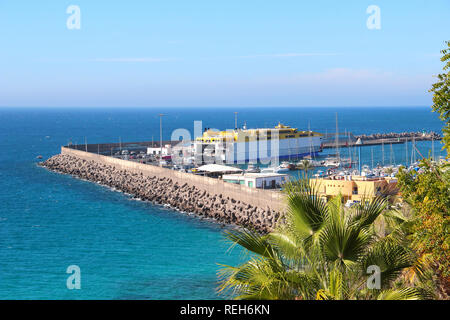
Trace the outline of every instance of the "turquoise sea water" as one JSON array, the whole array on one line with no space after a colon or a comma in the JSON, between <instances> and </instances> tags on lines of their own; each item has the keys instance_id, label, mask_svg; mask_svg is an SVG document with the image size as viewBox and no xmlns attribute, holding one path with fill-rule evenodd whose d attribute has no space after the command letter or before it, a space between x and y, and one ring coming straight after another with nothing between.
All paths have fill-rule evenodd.
<instances>
[{"instance_id":1,"label":"turquoise sea water","mask_svg":"<svg viewBox=\"0 0 450 320\"><path fill-rule=\"evenodd\" d=\"M47 158L59 152L60 146L70 141L84 143L85 136L90 143L129 141L159 140L159 113L164 111L164 139L168 139L175 128L185 128L193 132L193 120L202 120L204 127L223 129L234 127L234 111L238 111L240 125L245 120L248 127L272 126L280 122L293 126L306 129L309 121L312 130L323 132L335 132L335 112L338 112L340 131L345 129L356 134L381 132L421 130L440 132L442 124L428 108L338 108L190 109L47 109L0 109L0 299L221 299L216 293L218 264L237 264L245 258L239 250L227 252L229 245L224 240L221 226L166 208L132 200L126 195L92 183L50 172L35 165L37 154ZM66 267L77 264L81 270L81 290L68 290L66 286ZM404 163L406 155L404 145L393 145L394 163ZM362 163L371 164L371 147L364 147L362 151ZM426 156L431 148L431 142L418 142L418 148ZM374 163L381 162L380 147L374 147ZM390 161L390 146L385 146L386 162ZM437 155L441 147L436 141L435 150Z\"/></svg>"}]
</instances>

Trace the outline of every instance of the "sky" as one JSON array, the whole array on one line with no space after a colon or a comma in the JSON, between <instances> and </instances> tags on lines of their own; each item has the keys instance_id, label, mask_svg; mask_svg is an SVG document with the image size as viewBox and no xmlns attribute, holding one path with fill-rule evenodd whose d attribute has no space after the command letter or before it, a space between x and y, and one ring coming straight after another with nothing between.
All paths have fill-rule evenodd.
<instances>
[{"instance_id":1,"label":"sky","mask_svg":"<svg viewBox=\"0 0 450 320\"><path fill-rule=\"evenodd\" d=\"M0 106L15 107L219 107L332 106L427 106L431 104L431 94L427 92L434 80L433 76L441 72L440 52L444 47L444 40L450 40L450 0L347 0L343 1L327 0L228 0L224 1L212 0L137 0L117 1L95 0L38 0L34 1L0 0ZM380 29L368 29L367 22L375 12L366 13L371 4L380 9ZM80 29L67 28L67 20L73 24L73 12L66 13L71 4L80 8Z\"/></svg>"}]
</instances>

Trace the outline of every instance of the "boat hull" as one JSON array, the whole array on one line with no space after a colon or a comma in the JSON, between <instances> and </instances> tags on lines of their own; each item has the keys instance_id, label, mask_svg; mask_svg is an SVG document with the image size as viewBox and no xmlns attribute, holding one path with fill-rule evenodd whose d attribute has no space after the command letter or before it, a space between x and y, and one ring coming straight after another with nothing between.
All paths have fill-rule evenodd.
<instances>
[{"instance_id":1,"label":"boat hull","mask_svg":"<svg viewBox=\"0 0 450 320\"><path fill-rule=\"evenodd\" d=\"M258 141L226 143L196 143L195 150L196 158L197 162L220 163L235 163L242 164L246 163L269 162L274 159L283 160L299 159L307 156L316 157L321 150L322 137L303 137L301 138L287 139Z\"/></svg>"}]
</instances>

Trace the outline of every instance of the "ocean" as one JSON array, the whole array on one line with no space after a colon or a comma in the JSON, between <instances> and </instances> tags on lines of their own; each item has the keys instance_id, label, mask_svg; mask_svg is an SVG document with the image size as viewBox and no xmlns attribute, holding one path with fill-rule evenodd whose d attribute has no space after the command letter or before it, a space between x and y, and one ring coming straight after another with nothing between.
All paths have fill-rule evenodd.
<instances>
[{"instance_id":1,"label":"ocean","mask_svg":"<svg viewBox=\"0 0 450 320\"><path fill-rule=\"evenodd\" d=\"M37 156L42 155L45 159L60 152L60 146L69 143L93 143L159 140L159 113L163 112L163 139L168 140L175 129L184 128L193 133L195 120L202 121L203 128L234 129L234 111L238 112L239 125L246 123L248 127L275 126L278 122L306 130L309 125L313 131L335 133L335 115L337 111L340 131L349 131L355 134L412 131L433 131L441 133L442 124L429 107L331 108L275 108L153 108L149 109L135 108L110 109L106 108L0 108L0 299L223 299L217 293L219 264L237 265L249 257L241 249L228 250L230 244L225 241L221 225L164 207L133 200L129 196L89 182L54 173L37 166ZM403 164L411 153L411 145L407 155L404 144L385 146L385 163ZM66 285L67 267L77 264L81 271L81 290L69 290ZM371 165L373 151L375 164L382 162L381 147L362 147L362 164ZM425 157L431 153L431 142L417 142L418 149ZM435 155L444 155L439 142L434 142Z\"/></svg>"}]
</instances>

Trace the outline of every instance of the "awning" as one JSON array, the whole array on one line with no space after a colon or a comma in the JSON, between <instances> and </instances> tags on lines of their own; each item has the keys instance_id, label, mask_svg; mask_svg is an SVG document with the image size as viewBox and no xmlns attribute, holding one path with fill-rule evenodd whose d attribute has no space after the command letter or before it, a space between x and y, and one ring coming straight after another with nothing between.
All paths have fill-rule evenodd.
<instances>
[{"instance_id":1,"label":"awning","mask_svg":"<svg viewBox=\"0 0 450 320\"><path fill-rule=\"evenodd\" d=\"M243 170L241 169L229 166L220 165L216 164L206 164L208 165L204 165L197 168L198 171L202 171L212 173L217 173L236 172L242 172Z\"/></svg>"}]
</instances>

